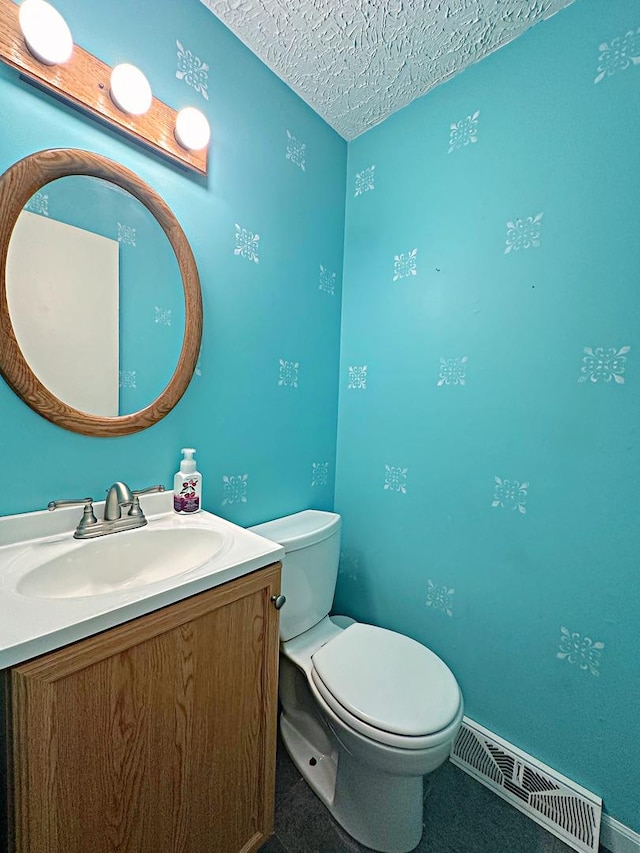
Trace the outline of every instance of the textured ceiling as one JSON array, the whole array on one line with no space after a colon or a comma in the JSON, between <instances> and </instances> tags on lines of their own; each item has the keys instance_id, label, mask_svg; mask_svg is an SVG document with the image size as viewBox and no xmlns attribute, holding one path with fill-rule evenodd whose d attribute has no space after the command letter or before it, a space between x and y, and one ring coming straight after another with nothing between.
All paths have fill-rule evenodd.
<instances>
[{"instance_id":1,"label":"textured ceiling","mask_svg":"<svg viewBox=\"0 0 640 853\"><path fill-rule=\"evenodd\" d=\"M271 69L347 140L354 138L427 91L513 39L535 23L559 11L574 0L200 0Z\"/></svg>"}]
</instances>

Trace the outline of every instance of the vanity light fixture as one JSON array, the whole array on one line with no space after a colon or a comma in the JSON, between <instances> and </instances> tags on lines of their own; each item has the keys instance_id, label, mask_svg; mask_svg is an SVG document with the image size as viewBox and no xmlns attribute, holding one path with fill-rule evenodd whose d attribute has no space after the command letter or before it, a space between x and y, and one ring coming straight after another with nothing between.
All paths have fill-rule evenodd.
<instances>
[{"instance_id":1,"label":"vanity light fixture","mask_svg":"<svg viewBox=\"0 0 640 853\"><path fill-rule=\"evenodd\" d=\"M69 60L73 51L73 40L69 27L60 13L45 0L25 0L19 8L19 24L27 46L30 51L38 60L47 65L63 64Z\"/></svg>"},{"instance_id":2,"label":"vanity light fixture","mask_svg":"<svg viewBox=\"0 0 640 853\"><path fill-rule=\"evenodd\" d=\"M187 150L198 151L204 149L208 145L210 137L210 126L204 114L199 110L193 107L185 107L178 112L176 119L175 132L175 136L180 145Z\"/></svg>"},{"instance_id":3,"label":"vanity light fixture","mask_svg":"<svg viewBox=\"0 0 640 853\"><path fill-rule=\"evenodd\" d=\"M176 130L178 111L153 96L149 83L139 69L134 69L135 82L119 82L120 73L77 44L74 45L69 28L60 14L45 0L25 0L19 5L13 0L0 0L0 60L16 70L23 79L150 150L206 177L209 133L207 120L202 115L198 123L207 130L193 136L191 130ZM186 122L190 128L192 119Z\"/></svg>"},{"instance_id":4,"label":"vanity light fixture","mask_svg":"<svg viewBox=\"0 0 640 853\"><path fill-rule=\"evenodd\" d=\"M153 99L151 87L145 75L134 65L127 63L121 63L113 68L110 79L110 94L113 101L123 112L133 115L143 115L150 109Z\"/></svg>"}]
</instances>

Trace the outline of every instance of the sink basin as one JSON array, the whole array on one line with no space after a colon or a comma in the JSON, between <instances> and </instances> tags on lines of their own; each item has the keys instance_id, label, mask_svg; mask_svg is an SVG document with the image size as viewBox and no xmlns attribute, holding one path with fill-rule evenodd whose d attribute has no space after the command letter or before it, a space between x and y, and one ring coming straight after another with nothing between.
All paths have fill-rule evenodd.
<instances>
[{"instance_id":1,"label":"sink basin","mask_svg":"<svg viewBox=\"0 0 640 853\"><path fill-rule=\"evenodd\" d=\"M25 596L50 599L87 597L133 589L182 574L203 565L222 549L229 537L216 530L201 527L159 528L146 527L137 530L113 534L76 544L64 551L40 562L21 577L16 586L16 592Z\"/></svg>"},{"instance_id":2,"label":"sink basin","mask_svg":"<svg viewBox=\"0 0 640 853\"><path fill-rule=\"evenodd\" d=\"M141 496L140 505L148 521L146 526L82 541L73 538L81 512L75 507L0 516L0 671L9 667L225 584L282 560L285 548L204 509L190 517L174 512L172 491ZM104 516L104 501L94 504L98 519Z\"/></svg>"}]
</instances>

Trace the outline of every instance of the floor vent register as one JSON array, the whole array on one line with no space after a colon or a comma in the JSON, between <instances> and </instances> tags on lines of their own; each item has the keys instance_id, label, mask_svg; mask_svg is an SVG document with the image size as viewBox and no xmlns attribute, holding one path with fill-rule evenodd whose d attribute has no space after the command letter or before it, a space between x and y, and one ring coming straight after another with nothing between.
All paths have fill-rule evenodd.
<instances>
[{"instance_id":1,"label":"floor vent register","mask_svg":"<svg viewBox=\"0 0 640 853\"><path fill-rule=\"evenodd\" d=\"M465 717L452 751L451 761L580 853L598 853L602 807L601 799Z\"/></svg>"}]
</instances>

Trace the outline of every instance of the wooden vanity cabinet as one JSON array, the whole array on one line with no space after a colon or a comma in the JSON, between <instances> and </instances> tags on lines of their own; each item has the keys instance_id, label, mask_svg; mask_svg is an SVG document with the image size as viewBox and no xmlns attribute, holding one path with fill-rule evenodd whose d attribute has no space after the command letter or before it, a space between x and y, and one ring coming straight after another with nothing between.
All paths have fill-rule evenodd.
<instances>
[{"instance_id":1,"label":"wooden vanity cabinet","mask_svg":"<svg viewBox=\"0 0 640 853\"><path fill-rule=\"evenodd\" d=\"M278 613L271 600L280 590L280 564L275 564L59 650L11 668L4 677L11 710L8 721L10 853L247 853L258 850L273 831L278 651Z\"/></svg>"}]
</instances>

